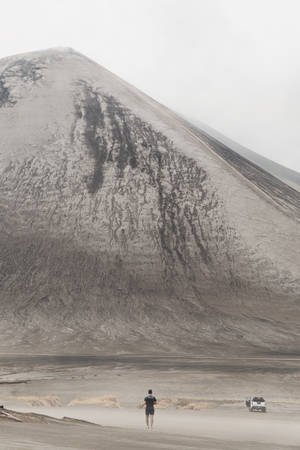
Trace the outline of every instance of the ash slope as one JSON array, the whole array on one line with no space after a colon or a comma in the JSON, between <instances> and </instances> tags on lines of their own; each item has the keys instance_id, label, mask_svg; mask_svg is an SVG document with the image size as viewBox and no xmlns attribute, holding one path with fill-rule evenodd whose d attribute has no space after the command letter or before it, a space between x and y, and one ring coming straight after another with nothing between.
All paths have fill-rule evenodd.
<instances>
[{"instance_id":1,"label":"ash slope","mask_svg":"<svg viewBox=\"0 0 300 450\"><path fill-rule=\"evenodd\" d=\"M167 109L87 58L73 51L56 49L6 58L0 61L0 268L2 349L8 348L41 351L144 351L152 349L188 350L210 353L216 349L294 351L300 343L299 312L300 281L299 276L299 193L263 171L246 165L243 158L234 160L210 147L194 129Z\"/></svg>"}]
</instances>

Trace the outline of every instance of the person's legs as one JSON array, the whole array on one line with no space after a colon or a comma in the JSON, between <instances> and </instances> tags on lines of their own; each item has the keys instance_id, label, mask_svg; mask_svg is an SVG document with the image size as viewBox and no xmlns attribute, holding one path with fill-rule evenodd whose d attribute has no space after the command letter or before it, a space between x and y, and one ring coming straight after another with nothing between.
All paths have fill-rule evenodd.
<instances>
[{"instance_id":1,"label":"person's legs","mask_svg":"<svg viewBox=\"0 0 300 450\"><path fill-rule=\"evenodd\" d=\"M152 430L153 426L154 418L154 414L151 414L150 417L150 427Z\"/></svg>"},{"instance_id":2,"label":"person's legs","mask_svg":"<svg viewBox=\"0 0 300 450\"><path fill-rule=\"evenodd\" d=\"M146 413L145 417L146 419L146 425L149 430L149 414Z\"/></svg>"}]
</instances>

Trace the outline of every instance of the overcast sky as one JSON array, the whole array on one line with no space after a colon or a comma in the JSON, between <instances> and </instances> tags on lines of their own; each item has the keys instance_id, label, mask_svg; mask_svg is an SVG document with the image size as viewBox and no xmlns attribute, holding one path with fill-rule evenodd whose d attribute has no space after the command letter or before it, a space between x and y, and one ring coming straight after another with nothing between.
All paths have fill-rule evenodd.
<instances>
[{"instance_id":1,"label":"overcast sky","mask_svg":"<svg viewBox=\"0 0 300 450\"><path fill-rule=\"evenodd\" d=\"M205 123L245 146L290 168L300 171L300 25L300 1L295 0L27 0L1 0L0 56L59 46L72 47L90 57L158 100L186 117Z\"/></svg>"}]
</instances>

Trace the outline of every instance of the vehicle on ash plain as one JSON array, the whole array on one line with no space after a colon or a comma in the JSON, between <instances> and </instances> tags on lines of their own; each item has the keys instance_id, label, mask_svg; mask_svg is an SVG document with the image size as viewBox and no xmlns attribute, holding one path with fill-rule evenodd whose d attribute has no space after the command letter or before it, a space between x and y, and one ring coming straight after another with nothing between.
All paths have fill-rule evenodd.
<instances>
[{"instance_id":1,"label":"vehicle on ash plain","mask_svg":"<svg viewBox=\"0 0 300 450\"><path fill-rule=\"evenodd\" d=\"M247 399L246 400L246 407L248 407L249 411L252 412L266 412L266 403L264 398L262 397L255 396Z\"/></svg>"}]
</instances>

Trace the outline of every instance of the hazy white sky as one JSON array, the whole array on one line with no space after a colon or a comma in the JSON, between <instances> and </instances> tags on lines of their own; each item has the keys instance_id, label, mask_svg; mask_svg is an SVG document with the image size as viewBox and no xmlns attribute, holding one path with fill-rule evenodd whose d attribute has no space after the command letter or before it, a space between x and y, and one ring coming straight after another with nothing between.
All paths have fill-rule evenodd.
<instances>
[{"instance_id":1,"label":"hazy white sky","mask_svg":"<svg viewBox=\"0 0 300 450\"><path fill-rule=\"evenodd\" d=\"M299 129L300 109L300 0L294 0L25 0L1 0L0 57L23 52L52 47L65 46L72 47L90 57L182 115L206 123L229 137L259 153L300 172L300 133Z\"/></svg>"}]
</instances>

